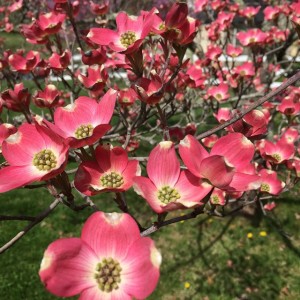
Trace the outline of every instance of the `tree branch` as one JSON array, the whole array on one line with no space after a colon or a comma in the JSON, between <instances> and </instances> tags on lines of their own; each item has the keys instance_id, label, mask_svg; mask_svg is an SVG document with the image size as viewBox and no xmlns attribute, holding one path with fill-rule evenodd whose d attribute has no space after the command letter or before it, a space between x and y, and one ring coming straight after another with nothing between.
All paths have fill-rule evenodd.
<instances>
[{"instance_id":1,"label":"tree branch","mask_svg":"<svg viewBox=\"0 0 300 300\"><path fill-rule=\"evenodd\" d=\"M35 219L35 217L29 216L12 216L0 215L0 221L8 221L12 220L27 221L34 221Z\"/></svg>"},{"instance_id":2,"label":"tree branch","mask_svg":"<svg viewBox=\"0 0 300 300\"><path fill-rule=\"evenodd\" d=\"M0 248L0 254L4 253L7 250L19 240L36 225L46 218L57 206L61 201L61 199L60 198L56 198L50 205L47 209L42 212L36 217L34 218L36 219L29 224L21 231L16 235L8 242Z\"/></svg>"},{"instance_id":3,"label":"tree branch","mask_svg":"<svg viewBox=\"0 0 300 300\"><path fill-rule=\"evenodd\" d=\"M160 222L161 223L155 222L153 225L141 232L141 236L147 236L157 231L162 227L172 224L177 223L181 221L190 219L195 218L200 214L204 213L204 210L205 204L200 207L197 208L193 211L192 212L182 216L177 217Z\"/></svg>"}]
</instances>

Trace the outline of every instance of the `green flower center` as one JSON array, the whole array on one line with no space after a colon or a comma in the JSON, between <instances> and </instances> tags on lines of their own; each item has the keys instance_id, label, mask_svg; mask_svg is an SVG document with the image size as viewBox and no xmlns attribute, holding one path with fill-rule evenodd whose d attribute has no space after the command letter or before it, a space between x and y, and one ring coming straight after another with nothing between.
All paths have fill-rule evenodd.
<instances>
[{"instance_id":1,"label":"green flower center","mask_svg":"<svg viewBox=\"0 0 300 300\"><path fill-rule=\"evenodd\" d=\"M94 276L98 284L98 286L101 291L108 292L108 293L115 289L116 291L119 287L119 285L121 281L121 273L122 269L119 262L117 261L112 258L104 258L101 262L97 264L96 271L95 275Z\"/></svg>"},{"instance_id":2,"label":"green flower center","mask_svg":"<svg viewBox=\"0 0 300 300\"><path fill-rule=\"evenodd\" d=\"M158 192L158 198L162 203L167 204L171 202L173 202L181 198L180 194L177 191L176 189L172 188L169 186L163 186Z\"/></svg>"},{"instance_id":3,"label":"green flower center","mask_svg":"<svg viewBox=\"0 0 300 300\"><path fill-rule=\"evenodd\" d=\"M89 125L82 125L77 128L75 132L75 135L76 139L82 139L88 137L90 137L92 135L94 127L92 125L88 124Z\"/></svg>"},{"instance_id":4,"label":"green flower center","mask_svg":"<svg viewBox=\"0 0 300 300\"><path fill-rule=\"evenodd\" d=\"M117 188L123 185L124 183L124 181L123 176L115 172L110 172L112 173L109 173L102 175L100 179L101 183L101 185L107 188Z\"/></svg>"},{"instance_id":5,"label":"green flower center","mask_svg":"<svg viewBox=\"0 0 300 300\"><path fill-rule=\"evenodd\" d=\"M165 23L164 22L159 25L159 30L162 30L166 28Z\"/></svg>"},{"instance_id":6,"label":"green flower center","mask_svg":"<svg viewBox=\"0 0 300 300\"><path fill-rule=\"evenodd\" d=\"M272 154L272 157L275 161L276 162L278 163L281 162L282 159L280 154L276 153Z\"/></svg>"},{"instance_id":7,"label":"green flower center","mask_svg":"<svg viewBox=\"0 0 300 300\"><path fill-rule=\"evenodd\" d=\"M134 43L137 39L135 32L131 31L126 31L128 32L123 33L121 36L120 40L121 44L125 47L128 47Z\"/></svg>"},{"instance_id":8,"label":"green flower center","mask_svg":"<svg viewBox=\"0 0 300 300\"><path fill-rule=\"evenodd\" d=\"M262 183L261 186L261 191L264 192L270 192L270 186L268 184L264 183Z\"/></svg>"},{"instance_id":9,"label":"green flower center","mask_svg":"<svg viewBox=\"0 0 300 300\"><path fill-rule=\"evenodd\" d=\"M222 94L218 93L215 95L215 98L218 100L222 100L223 96L222 98Z\"/></svg>"},{"instance_id":10,"label":"green flower center","mask_svg":"<svg viewBox=\"0 0 300 300\"><path fill-rule=\"evenodd\" d=\"M213 195L211 198L211 203L216 205L220 204L220 200L218 196L217 195Z\"/></svg>"},{"instance_id":11,"label":"green flower center","mask_svg":"<svg viewBox=\"0 0 300 300\"><path fill-rule=\"evenodd\" d=\"M48 171L56 167L57 163L56 157L52 151L48 149L44 149L46 150L43 150L34 155L33 161L33 165L40 171Z\"/></svg>"}]
</instances>

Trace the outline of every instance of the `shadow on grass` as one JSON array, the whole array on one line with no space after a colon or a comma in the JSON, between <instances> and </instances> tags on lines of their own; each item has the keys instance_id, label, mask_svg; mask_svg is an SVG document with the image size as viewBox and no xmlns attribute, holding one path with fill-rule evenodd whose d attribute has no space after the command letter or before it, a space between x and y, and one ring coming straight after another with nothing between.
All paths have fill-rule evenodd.
<instances>
[{"instance_id":1,"label":"shadow on grass","mask_svg":"<svg viewBox=\"0 0 300 300\"><path fill-rule=\"evenodd\" d=\"M208 230L208 223L211 219L209 216L197 222L198 231L194 246L189 249L192 253L187 259L182 259L166 269L164 272L171 275L181 268L198 275L194 282L193 292L186 296L179 296L171 299L218 299L222 300L233 299L252 299L256 300L273 299L293 299L282 297L282 291L286 289L287 281L284 274L290 271L288 265L293 263L295 257L284 257L280 258L278 245L283 242L282 248L290 251L299 258L300 256L300 250L294 244L287 233L283 230L281 223L274 217L267 216L265 217L257 214L252 216L253 219L257 218L260 220L252 220L247 216L248 221L272 229L270 232L276 232L282 238L275 241L265 240L261 237L254 240L246 239L246 234L241 238L235 236L238 230L244 228L230 229L241 226L246 219L236 215L224 220L222 228L215 232L211 235L207 234ZM283 254L287 255L287 251Z\"/></svg>"}]
</instances>

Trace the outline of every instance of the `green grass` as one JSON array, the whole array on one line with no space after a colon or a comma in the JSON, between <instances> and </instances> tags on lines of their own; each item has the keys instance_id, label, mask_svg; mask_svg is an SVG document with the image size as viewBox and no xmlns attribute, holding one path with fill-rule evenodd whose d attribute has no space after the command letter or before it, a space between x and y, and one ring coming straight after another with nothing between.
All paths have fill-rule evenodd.
<instances>
[{"instance_id":1,"label":"green grass","mask_svg":"<svg viewBox=\"0 0 300 300\"><path fill-rule=\"evenodd\" d=\"M290 240L278 232L278 225L268 218L248 217L237 216L223 219L200 216L196 219L176 224L163 228L152 236L163 255L163 261L161 269L161 277L157 290L148 298L153 300L160 299L166 300L177 299L218 299L222 300L241 299L300 299L299 285L300 279L300 271L299 204L295 197L285 197L278 200L277 217L280 221L283 229L292 236ZM61 237L79 236L82 225L88 216L93 212L89 209L79 212L74 212L63 206L59 206L50 216L37 226L5 253L1 255L0 264L0 299L13 300L48 300L57 298L46 292L38 277L39 265L46 247L53 241ZM51 198L46 191L38 190L18 190L1 195L0 199L2 208L1 214L12 215L35 215L51 203ZM137 197L133 192L129 192L128 201L130 209L133 213L144 226L155 220L153 215L142 199ZM13 221L0 223L0 241L2 245L24 227L27 222ZM117 211L110 194L95 197L96 204L104 211ZM266 231L268 236L262 237L258 234L262 231ZM253 235L252 240L246 237L250 231ZM180 215L182 210L171 215ZM190 283L190 288L185 287L185 283ZM247 210L248 215L252 215L252 211Z\"/></svg>"},{"instance_id":2,"label":"green grass","mask_svg":"<svg viewBox=\"0 0 300 300\"><path fill-rule=\"evenodd\" d=\"M8 32L0 32L0 38L3 39L3 44L1 44L4 50L9 50L15 51L19 49L27 49L31 50L32 48L31 44L27 43L25 39L20 33L14 32L6 33Z\"/></svg>"}]
</instances>

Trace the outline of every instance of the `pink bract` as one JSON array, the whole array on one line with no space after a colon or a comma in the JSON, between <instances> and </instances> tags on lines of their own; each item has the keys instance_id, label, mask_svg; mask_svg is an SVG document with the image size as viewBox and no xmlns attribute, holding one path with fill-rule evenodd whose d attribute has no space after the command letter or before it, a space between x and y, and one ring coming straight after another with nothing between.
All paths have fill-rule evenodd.
<instances>
[{"instance_id":1,"label":"pink bract","mask_svg":"<svg viewBox=\"0 0 300 300\"><path fill-rule=\"evenodd\" d=\"M12 134L16 133L17 129L16 127L11 124L5 123L1 124L0 125L0 152L1 154L2 145L3 141Z\"/></svg>"},{"instance_id":2,"label":"pink bract","mask_svg":"<svg viewBox=\"0 0 300 300\"><path fill-rule=\"evenodd\" d=\"M195 12L201 12L205 7L208 4L208 0L195 0L194 3L194 8Z\"/></svg>"}]
</instances>

